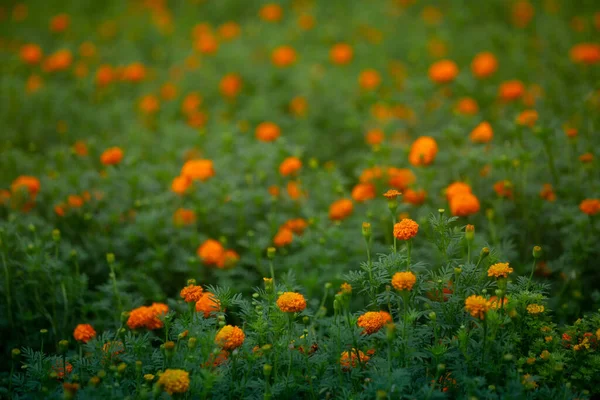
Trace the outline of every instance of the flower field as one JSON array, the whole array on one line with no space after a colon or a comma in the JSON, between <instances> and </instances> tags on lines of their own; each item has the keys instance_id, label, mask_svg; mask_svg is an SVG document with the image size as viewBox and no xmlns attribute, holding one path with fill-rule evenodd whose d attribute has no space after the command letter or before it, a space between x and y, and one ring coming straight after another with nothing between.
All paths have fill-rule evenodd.
<instances>
[{"instance_id":1,"label":"flower field","mask_svg":"<svg viewBox=\"0 0 600 400\"><path fill-rule=\"evenodd\" d=\"M414 0L241 0L9 1L0 2L0 325L1 347L0 398L29 399L451 399L600 399L600 163L600 4L594 1L536 0L438 1Z\"/></svg>"}]
</instances>

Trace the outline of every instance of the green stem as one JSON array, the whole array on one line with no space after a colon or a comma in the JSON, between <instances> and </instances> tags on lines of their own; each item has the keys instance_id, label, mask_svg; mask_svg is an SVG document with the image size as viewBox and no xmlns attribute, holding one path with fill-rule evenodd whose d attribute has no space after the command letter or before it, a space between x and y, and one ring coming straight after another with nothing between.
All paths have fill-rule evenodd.
<instances>
[{"instance_id":1,"label":"green stem","mask_svg":"<svg viewBox=\"0 0 600 400\"><path fill-rule=\"evenodd\" d=\"M487 330L488 330L487 321L484 316L483 324L484 324L483 342L482 345L481 365L482 366L484 365L485 355L486 350Z\"/></svg>"},{"instance_id":2,"label":"green stem","mask_svg":"<svg viewBox=\"0 0 600 400\"><path fill-rule=\"evenodd\" d=\"M361 370L363 369L363 365L362 361L358 347L358 343L354 332L354 328L351 321L350 314L348 310L346 310L346 315L348 326L352 333L353 344L357 359L360 366ZM351 357L350 355L350 359L351 361Z\"/></svg>"},{"instance_id":3,"label":"green stem","mask_svg":"<svg viewBox=\"0 0 600 400\"><path fill-rule=\"evenodd\" d=\"M407 270L410 270L411 262L411 257L412 243L412 239L409 239L406 244L407 248Z\"/></svg>"},{"instance_id":4,"label":"green stem","mask_svg":"<svg viewBox=\"0 0 600 400\"><path fill-rule=\"evenodd\" d=\"M536 265L536 258L534 258L532 265L532 269L529 278L526 288L526 290L528 290L532 280L534 273Z\"/></svg>"},{"instance_id":5,"label":"green stem","mask_svg":"<svg viewBox=\"0 0 600 400\"><path fill-rule=\"evenodd\" d=\"M14 328L14 323L12 311L11 283L10 277L10 273L5 256L3 251L1 255L4 270L5 278L6 293L5 293L7 305L7 309L8 317L11 328Z\"/></svg>"},{"instance_id":6,"label":"green stem","mask_svg":"<svg viewBox=\"0 0 600 400\"><path fill-rule=\"evenodd\" d=\"M408 291L403 291L404 312L403 321L403 344L404 350L403 348L404 355L403 360L404 358L405 365L408 365L407 352L408 354L407 334L408 314L408 299L409 295Z\"/></svg>"}]
</instances>

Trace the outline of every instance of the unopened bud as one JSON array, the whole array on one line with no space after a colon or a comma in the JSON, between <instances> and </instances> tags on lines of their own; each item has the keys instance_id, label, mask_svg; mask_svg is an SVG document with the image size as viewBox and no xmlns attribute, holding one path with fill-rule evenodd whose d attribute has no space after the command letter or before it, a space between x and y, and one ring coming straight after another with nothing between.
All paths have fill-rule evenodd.
<instances>
[{"instance_id":1,"label":"unopened bud","mask_svg":"<svg viewBox=\"0 0 600 400\"><path fill-rule=\"evenodd\" d=\"M372 232L371 224L367 222L363 222L362 227L362 235L364 236L367 241L371 238Z\"/></svg>"},{"instance_id":2,"label":"unopened bud","mask_svg":"<svg viewBox=\"0 0 600 400\"><path fill-rule=\"evenodd\" d=\"M465 236L468 241L472 241L474 238L475 228L474 226L469 224L469 225L466 226L465 231Z\"/></svg>"},{"instance_id":3,"label":"unopened bud","mask_svg":"<svg viewBox=\"0 0 600 400\"><path fill-rule=\"evenodd\" d=\"M539 259L542 255L542 248L539 246L534 246L533 249L533 256L535 259Z\"/></svg>"},{"instance_id":4,"label":"unopened bud","mask_svg":"<svg viewBox=\"0 0 600 400\"><path fill-rule=\"evenodd\" d=\"M483 247L480 253L480 257L483 259L490 255L490 249L487 247Z\"/></svg>"},{"instance_id":5,"label":"unopened bud","mask_svg":"<svg viewBox=\"0 0 600 400\"><path fill-rule=\"evenodd\" d=\"M106 256L107 261L109 264L113 264L115 261L115 255L112 253L107 253Z\"/></svg>"},{"instance_id":6,"label":"unopened bud","mask_svg":"<svg viewBox=\"0 0 600 400\"><path fill-rule=\"evenodd\" d=\"M190 337L188 341L188 348L190 349L194 349L196 347L197 343L197 338L195 337Z\"/></svg>"},{"instance_id":7,"label":"unopened bud","mask_svg":"<svg viewBox=\"0 0 600 400\"><path fill-rule=\"evenodd\" d=\"M17 359L20 355L21 353L19 349L17 348L15 348L11 350L11 355L13 359Z\"/></svg>"},{"instance_id":8,"label":"unopened bud","mask_svg":"<svg viewBox=\"0 0 600 400\"><path fill-rule=\"evenodd\" d=\"M437 317L436 313L434 312L430 312L428 316L429 316L430 320L435 321Z\"/></svg>"},{"instance_id":9,"label":"unopened bud","mask_svg":"<svg viewBox=\"0 0 600 400\"><path fill-rule=\"evenodd\" d=\"M56 242L60 241L61 235L60 230L56 229L55 228L52 232L52 237L55 242Z\"/></svg>"},{"instance_id":10,"label":"unopened bud","mask_svg":"<svg viewBox=\"0 0 600 400\"><path fill-rule=\"evenodd\" d=\"M276 252L276 248L274 247L269 247L267 250L267 257L272 260L273 259L274 259Z\"/></svg>"},{"instance_id":11,"label":"unopened bud","mask_svg":"<svg viewBox=\"0 0 600 400\"><path fill-rule=\"evenodd\" d=\"M263 367L263 373L266 378L270 377L272 370L272 366L268 364L265 364Z\"/></svg>"}]
</instances>

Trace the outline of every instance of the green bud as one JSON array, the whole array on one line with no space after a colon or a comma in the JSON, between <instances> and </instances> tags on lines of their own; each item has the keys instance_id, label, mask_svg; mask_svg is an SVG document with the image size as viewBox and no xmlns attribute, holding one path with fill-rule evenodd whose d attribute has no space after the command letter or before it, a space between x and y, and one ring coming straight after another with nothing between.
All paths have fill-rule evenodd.
<instances>
[{"instance_id":1,"label":"green bud","mask_svg":"<svg viewBox=\"0 0 600 400\"><path fill-rule=\"evenodd\" d=\"M435 312L431 312L427 315L429 316L430 320L435 321L437 317Z\"/></svg>"},{"instance_id":2,"label":"green bud","mask_svg":"<svg viewBox=\"0 0 600 400\"><path fill-rule=\"evenodd\" d=\"M535 259L539 259L542 255L542 248L539 246L534 246L533 249L533 256Z\"/></svg>"},{"instance_id":3,"label":"green bud","mask_svg":"<svg viewBox=\"0 0 600 400\"><path fill-rule=\"evenodd\" d=\"M61 235L60 230L56 229L55 228L52 232L52 237L55 242L56 242L60 241Z\"/></svg>"},{"instance_id":4,"label":"green bud","mask_svg":"<svg viewBox=\"0 0 600 400\"><path fill-rule=\"evenodd\" d=\"M267 250L267 257L272 260L273 259L274 259L276 252L276 248L274 247L269 247Z\"/></svg>"},{"instance_id":5,"label":"green bud","mask_svg":"<svg viewBox=\"0 0 600 400\"><path fill-rule=\"evenodd\" d=\"M263 367L263 373L266 378L269 378L271 374L272 370L272 366L268 364L265 364Z\"/></svg>"},{"instance_id":6,"label":"green bud","mask_svg":"<svg viewBox=\"0 0 600 400\"><path fill-rule=\"evenodd\" d=\"M69 346L69 342L66 340L60 340L58 344L59 353L62 354L66 353L66 350L67 352Z\"/></svg>"},{"instance_id":7,"label":"green bud","mask_svg":"<svg viewBox=\"0 0 600 400\"><path fill-rule=\"evenodd\" d=\"M115 261L115 255L112 253L108 253L107 252L106 257L108 264L113 264Z\"/></svg>"},{"instance_id":8,"label":"green bud","mask_svg":"<svg viewBox=\"0 0 600 400\"><path fill-rule=\"evenodd\" d=\"M196 347L197 343L197 338L195 337L190 337L188 341L188 348L190 349L194 349Z\"/></svg>"},{"instance_id":9,"label":"green bud","mask_svg":"<svg viewBox=\"0 0 600 400\"><path fill-rule=\"evenodd\" d=\"M13 359L17 359L20 355L21 353L19 349L17 348L15 348L11 350L11 355Z\"/></svg>"}]
</instances>

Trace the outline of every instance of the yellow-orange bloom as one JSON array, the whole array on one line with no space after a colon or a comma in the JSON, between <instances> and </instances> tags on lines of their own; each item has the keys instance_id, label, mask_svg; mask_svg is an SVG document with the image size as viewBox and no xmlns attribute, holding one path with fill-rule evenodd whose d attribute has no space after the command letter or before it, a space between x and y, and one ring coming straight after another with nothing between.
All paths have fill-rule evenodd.
<instances>
[{"instance_id":1,"label":"yellow-orange bloom","mask_svg":"<svg viewBox=\"0 0 600 400\"><path fill-rule=\"evenodd\" d=\"M166 392L170 395L177 393L186 393L189 389L190 381L189 374L187 371L179 369L166 369L160 376L158 380L158 385Z\"/></svg>"},{"instance_id":2,"label":"yellow-orange bloom","mask_svg":"<svg viewBox=\"0 0 600 400\"><path fill-rule=\"evenodd\" d=\"M293 232L289 229L285 227L283 227L278 230L273 240L273 242L276 247L283 247L288 245L292 243L293 239Z\"/></svg>"},{"instance_id":3,"label":"yellow-orange bloom","mask_svg":"<svg viewBox=\"0 0 600 400\"><path fill-rule=\"evenodd\" d=\"M376 70L372 69L366 69L361 72L358 79L360 87L366 90L373 90L377 88L381 83L381 79L380 75Z\"/></svg>"},{"instance_id":4,"label":"yellow-orange bloom","mask_svg":"<svg viewBox=\"0 0 600 400\"><path fill-rule=\"evenodd\" d=\"M67 13L63 13L55 16L51 19L49 28L52 32L56 32L57 33L62 32L68 29L70 22L70 17Z\"/></svg>"},{"instance_id":5,"label":"yellow-orange bloom","mask_svg":"<svg viewBox=\"0 0 600 400\"><path fill-rule=\"evenodd\" d=\"M418 233L419 225L415 221L411 219L405 218L399 222L394 225L393 233L395 238L399 240L408 240L414 237Z\"/></svg>"},{"instance_id":6,"label":"yellow-orange bloom","mask_svg":"<svg viewBox=\"0 0 600 400\"><path fill-rule=\"evenodd\" d=\"M521 0L514 3L512 7L512 21L514 25L520 28L524 28L529 24L535 13L533 6L529 2L524 0Z\"/></svg>"},{"instance_id":7,"label":"yellow-orange bloom","mask_svg":"<svg viewBox=\"0 0 600 400\"><path fill-rule=\"evenodd\" d=\"M266 142L270 142L274 141L281 135L281 131L278 125L274 123L270 122L262 122L256 127L255 134L256 138L261 141Z\"/></svg>"},{"instance_id":8,"label":"yellow-orange bloom","mask_svg":"<svg viewBox=\"0 0 600 400\"><path fill-rule=\"evenodd\" d=\"M414 205L420 205L424 203L426 199L427 195L426 191L422 189L418 190L414 190L409 188L405 190L403 197L403 202L406 203Z\"/></svg>"},{"instance_id":9,"label":"yellow-orange bloom","mask_svg":"<svg viewBox=\"0 0 600 400\"><path fill-rule=\"evenodd\" d=\"M292 65L296 62L297 58L297 54L294 48L286 45L287 46L280 46L274 49L271 55L271 60L274 65L278 67L288 67Z\"/></svg>"},{"instance_id":10,"label":"yellow-orange bloom","mask_svg":"<svg viewBox=\"0 0 600 400\"><path fill-rule=\"evenodd\" d=\"M63 49L57 51L46 58L43 63L43 70L47 72L52 72L63 71L67 69L71 66L73 58L70 50Z\"/></svg>"},{"instance_id":11,"label":"yellow-orange bloom","mask_svg":"<svg viewBox=\"0 0 600 400\"><path fill-rule=\"evenodd\" d=\"M212 160L201 159L196 160L190 160L186 162L182 168L181 172L181 176L187 177L192 180L196 180L205 181L209 179L215 175L213 164Z\"/></svg>"},{"instance_id":12,"label":"yellow-orange bloom","mask_svg":"<svg viewBox=\"0 0 600 400\"><path fill-rule=\"evenodd\" d=\"M409 157L409 161L412 165L417 166L423 166L430 165L434 160L437 154L438 150L438 146L434 138L427 136L421 136L412 143L410 150Z\"/></svg>"},{"instance_id":13,"label":"yellow-orange bloom","mask_svg":"<svg viewBox=\"0 0 600 400\"><path fill-rule=\"evenodd\" d=\"M152 306L143 306L135 309L130 312L127 324L130 329L146 328L150 330L158 329L163 327L163 323L160 318L166 314L169 309L167 305L160 303L153 303Z\"/></svg>"},{"instance_id":14,"label":"yellow-orange bloom","mask_svg":"<svg viewBox=\"0 0 600 400\"><path fill-rule=\"evenodd\" d=\"M197 251L197 255L201 258L204 264L209 265L213 265L218 266L222 261L224 257L225 250L223 246L219 241L212 239L208 239L198 247Z\"/></svg>"},{"instance_id":15,"label":"yellow-orange bloom","mask_svg":"<svg viewBox=\"0 0 600 400\"><path fill-rule=\"evenodd\" d=\"M365 139L366 143L372 146L376 146L380 144L384 141L385 137L385 136L384 132L380 129L372 129L367 132Z\"/></svg>"},{"instance_id":16,"label":"yellow-orange bloom","mask_svg":"<svg viewBox=\"0 0 600 400\"><path fill-rule=\"evenodd\" d=\"M376 196L376 186L371 183L358 183L353 189L351 195L353 199L358 202L364 202L368 200L374 199Z\"/></svg>"},{"instance_id":17,"label":"yellow-orange bloom","mask_svg":"<svg viewBox=\"0 0 600 400\"><path fill-rule=\"evenodd\" d=\"M17 178L12 182L11 187L11 192L14 194L23 188L27 191L32 199L36 199L35 198L40 190L41 186L39 179L32 176L28 176L22 175Z\"/></svg>"},{"instance_id":18,"label":"yellow-orange bloom","mask_svg":"<svg viewBox=\"0 0 600 400\"><path fill-rule=\"evenodd\" d=\"M525 88L522 82L518 80L509 80L511 81L506 81L501 84L499 88L498 95L503 101L508 102L516 100L522 97L525 92Z\"/></svg>"},{"instance_id":19,"label":"yellow-orange bloom","mask_svg":"<svg viewBox=\"0 0 600 400\"><path fill-rule=\"evenodd\" d=\"M600 45L595 43L582 43L576 45L571 48L570 53L570 57L573 62L582 64L591 65L595 64L600 62Z\"/></svg>"},{"instance_id":20,"label":"yellow-orange bloom","mask_svg":"<svg viewBox=\"0 0 600 400\"><path fill-rule=\"evenodd\" d=\"M533 110L523 110L518 116L516 120L517 124L524 126L533 127L537 121L538 119L538 115L537 111Z\"/></svg>"},{"instance_id":21,"label":"yellow-orange bloom","mask_svg":"<svg viewBox=\"0 0 600 400\"><path fill-rule=\"evenodd\" d=\"M73 336L78 342L86 343L92 339L96 336L96 332L92 326L88 324L78 324L74 330Z\"/></svg>"},{"instance_id":22,"label":"yellow-orange bloom","mask_svg":"<svg viewBox=\"0 0 600 400\"><path fill-rule=\"evenodd\" d=\"M226 325L217 332L214 343L226 350L230 351L234 350L242 345L245 339L245 335L243 331L239 327L230 325Z\"/></svg>"},{"instance_id":23,"label":"yellow-orange bloom","mask_svg":"<svg viewBox=\"0 0 600 400\"><path fill-rule=\"evenodd\" d=\"M223 24L218 28L218 32L222 39L227 41L232 40L239 36L241 30L240 25L233 21L228 21Z\"/></svg>"},{"instance_id":24,"label":"yellow-orange bloom","mask_svg":"<svg viewBox=\"0 0 600 400\"><path fill-rule=\"evenodd\" d=\"M241 90L243 86L243 82L241 78L238 74L232 73L224 76L221 80L219 86L220 91L223 96L227 98L233 98L237 96Z\"/></svg>"},{"instance_id":25,"label":"yellow-orange bloom","mask_svg":"<svg viewBox=\"0 0 600 400\"><path fill-rule=\"evenodd\" d=\"M190 284L181 290L180 295L184 300L185 302L190 303L195 303L199 301L203 295L203 290L201 286L197 285Z\"/></svg>"},{"instance_id":26,"label":"yellow-orange bloom","mask_svg":"<svg viewBox=\"0 0 600 400\"><path fill-rule=\"evenodd\" d=\"M454 61L448 60L440 60L431 65L428 72L430 80L436 83L447 83L451 82L455 79L459 72L458 67Z\"/></svg>"},{"instance_id":27,"label":"yellow-orange bloom","mask_svg":"<svg viewBox=\"0 0 600 400\"><path fill-rule=\"evenodd\" d=\"M595 215L599 213L600 213L600 199L585 199L580 203L579 208L582 212L588 215Z\"/></svg>"},{"instance_id":28,"label":"yellow-orange bloom","mask_svg":"<svg viewBox=\"0 0 600 400\"><path fill-rule=\"evenodd\" d=\"M288 157L281 163L279 167L279 171L282 176L288 176L296 174L302 167L302 163L300 159L296 157Z\"/></svg>"},{"instance_id":29,"label":"yellow-orange bloom","mask_svg":"<svg viewBox=\"0 0 600 400\"><path fill-rule=\"evenodd\" d=\"M123 70L122 75L122 79L126 81L133 82L139 82L145 79L147 72L145 66L139 62L135 62L126 66Z\"/></svg>"},{"instance_id":30,"label":"yellow-orange bloom","mask_svg":"<svg viewBox=\"0 0 600 400\"><path fill-rule=\"evenodd\" d=\"M493 130L490 124L486 120L475 127L470 134L470 140L474 143L486 143L490 142L493 138Z\"/></svg>"},{"instance_id":31,"label":"yellow-orange bloom","mask_svg":"<svg viewBox=\"0 0 600 400\"><path fill-rule=\"evenodd\" d=\"M220 311L220 303L216 296L212 293L208 292L204 292L200 299L196 302L195 309L198 312L202 312L205 318L209 318L211 314Z\"/></svg>"},{"instance_id":32,"label":"yellow-orange bloom","mask_svg":"<svg viewBox=\"0 0 600 400\"><path fill-rule=\"evenodd\" d=\"M300 312L305 309L307 304L305 299L303 295L299 293L291 292L285 292L279 296L276 302L279 309L284 312L293 313Z\"/></svg>"},{"instance_id":33,"label":"yellow-orange bloom","mask_svg":"<svg viewBox=\"0 0 600 400\"><path fill-rule=\"evenodd\" d=\"M171 185L171 190L175 193L179 195L183 195L191 185L192 181L190 177L184 176L177 176L179 177L174 178Z\"/></svg>"},{"instance_id":34,"label":"yellow-orange bloom","mask_svg":"<svg viewBox=\"0 0 600 400\"><path fill-rule=\"evenodd\" d=\"M357 321L357 325L362 328L364 334L372 334L380 330L384 326L393 321L389 313L384 311L379 311L377 312L367 312L360 316Z\"/></svg>"},{"instance_id":35,"label":"yellow-orange bloom","mask_svg":"<svg viewBox=\"0 0 600 400\"><path fill-rule=\"evenodd\" d=\"M340 361L343 370L347 371L354 368L360 364L363 364L369 361L370 357L359 350L357 357L357 352L354 348L350 351L346 351L341 354ZM360 362L358 361L360 356Z\"/></svg>"},{"instance_id":36,"label":"yellow-orange bloom","mask_svg":"<svg viewBox=\"0 0 600 400\"><path fill-rule=\"evenodd\" d=\"M26 44L21 47L20 52L20 57L23 62L30 65L34 65L39 64L43 57L43 52L39 45L33 44Z\"/></svg>"},{"instance_id":37,"label":"yellow-orange bloom","mask_svg":"<svg viewBox=\"0 0 600 400\"><path fill-rule=\"evenodd\" d=\"M479 109L478 103L472 98L468 97L460 98L454 108L456 113L464 115L475 115L478 113Z\"/></svg>"},{"instance_id":38,"label":"yellow-orange bloom","mask_svg":"<svg viewBox=\"0 0 600 400\"><path fill-rule=\"evenodd\" d=\"M391 281L392 285L396 290L403 291L411 291L417 280L416 275L412 272L406 271L404 272L396 272L393 276Z\"/></svg>"},{"instance_id":39,"label":"yellow-orange bloom","mask_svg":"<svg viewBox=\"0 0 600 400\"><path fill-rule=\"evenodd\" d=\"M471 193L467 192L462 192L464 193L459 193L452 197L449 202L450 204L450 209L453 216L457 216L464 217L477 213L480 209L480 203L477 197Z\"/></svg>"},{"instance_id":40,"label":"yellow-orange bloom","mask_svg":"<svg viewBox=\"0 0 600 400\"><path fill-rule=\"evenodd\" d=\"M509 263L496 263L489 267L488 272L488 276L490 277L501 278L507 278L509 274L513 272L513 268L509 267Z\"/></svg>"},{"instance_id":41,"label":"yellow-orange bloom","mask_svg":"<svg viewBox=\"0 0 600 400\"><path fill-rule=\"evenodd\" d=\"M289 229L294 233L299 235L303 234L304 231L308 225L307 221L301 218L295 218L297 219L292 219L287 221L283 226L285 228Z\"/></svg>"},{"instance_id":42,"label":"yellow-orange bloom","mask_svg":"<svg viewBox=\"0 0 600 400\"><path fill-rule=\"evenodd\" d=\"M543 305L533 304L529 304L527 307L527 309L528 313L533 315L537 314L542 313L545 311L545 307Z\"/></svg>"},{"instance_id":43,"label":"yellow-orange bloom","mask_svg":"<svg viewBox=\"0 0 600 400\"><path fill-rule=\"evenodd\" d=\"M353 48L349 45L345 43L339 43L334 45L331 49L329 54L331 62L338 65L344 65L348 64L352 61L354 53Z\"/></svg>"},{"instance_id":44,"label":"yellow-orange bloom","mask_svg":"<svg viewBox=\"0 0 600 400\"><path fill-rule=\"evenodd\" d=\"M484 319L487 312L490 308L490 304L483 296L475 295L470 295L465 301L465 309L474 317L480 319Z\"/></svg>"},{"instance_id":45,"label":"yellow-orange bloom","mask_svg":"<svg viewBox=\"0 0 600 400\"><path fill-rule=\"evenodd\" d=\"M474 76L478 78L483 79L488 77L494 74L497 70L498 66L498 62L496 58L493 53L487 52L483 52L476 55L473 60L471 64L471 69Z\"/></svg>"},{"instance_id":46,"label":"yellow-orange bloom","mask_svg":"<svg viewBox=\"0 0 600 400\"><path fill-rule=\"evenodd\" d=\"M100 158L102 164L107 165L117 165L122 161L124 154L122 149L118 147L111 147L103 152Z\"/></svg>"},{"instance_id":47,"label":"yellow-orange bloom","mask_svg":"<svg viewBox=\"0 0 600 400\"><path fill-rule=\"evenodd\" d=\"M556 199L556 195L553 188L551 184L545 183L547 184L544 184L540 192L540 197L545 200L550 202L554 202Z\"/></svg>"},{"instance_id":48,"label":"yellow-orange bloom","mask_svg":"<svg viewBox=\"0 0 600 400\"><path fill-rule=\"evenodd\" d=\"M278 4L270 3L265 5L260 9L259 14L261 19L267 22L278 22L282 20L283 14L283 8Z\"/></svg>"},{"instance_id":49,"label":"yellow-orange bloom","mask_svg":"<svg viewBox=\"0 0 600 400\"><path fill-rule=\"evenodd\" d=\"M386 170L388 177L388 184L393 187L399 190L405 190L416 181L416 177L412 170L404 168L399 168L391 167Z\"/></svg>"},{"instance_id":50,"label":"yellow-orange bloom","mask_svg":"<svg viewBox=\"0 0 600 400\"><path fill-rule=\"evenodd\" d=\"M329 218L332 220L342 220L352 214L353 209L353 205L351 200L347 199L340 199L331 204L329 211Z\"/></svg>"},{"instance_id":51,"label":"yellow-orange bloom","mask_svg":"<svg viewBox=\"0 0 600 400\"><path fill-rule=\"evenodd\" d=\"M173 216L173 223L177 226L193 225L196 221L196 215L194 211L189 209L182 208L178 208L175 212Z\"/></svg>"}]
</instances>

